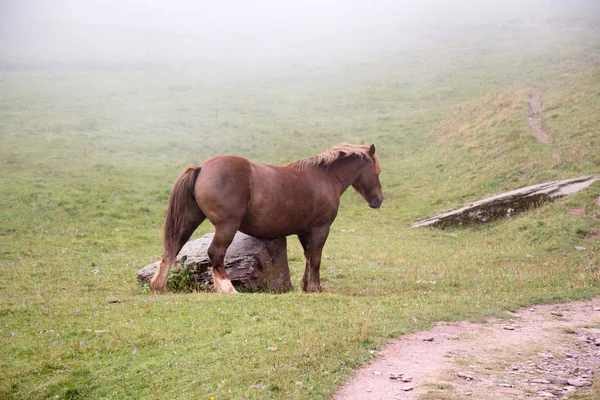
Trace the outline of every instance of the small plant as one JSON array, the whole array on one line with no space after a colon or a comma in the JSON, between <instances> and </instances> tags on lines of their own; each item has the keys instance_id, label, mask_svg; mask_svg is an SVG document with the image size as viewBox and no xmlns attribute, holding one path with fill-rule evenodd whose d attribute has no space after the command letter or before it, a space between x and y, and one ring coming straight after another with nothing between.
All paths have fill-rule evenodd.
<instances>
[{"instance_id":1,"label":"small plant","mask_svg":"<svg viewBox=\"0 0 600 400\"><path fill-rule=\"evenodd\" d=\"M146 283L141 287L140 292L145 295L149 293L150 293L150 287L148 283Z\"/></svg>"},{"instance_id":2,"label":"small plant","mask_svg":"<svg viewBox=\"0 0 600 400\"><path fill-rule=\"evenodd\" d=\"M174 292L190 292L195 291L192 284L190 272L183 266L179 266L170 270L167 282L168 289Z\"/></svg>"}]
</instances>

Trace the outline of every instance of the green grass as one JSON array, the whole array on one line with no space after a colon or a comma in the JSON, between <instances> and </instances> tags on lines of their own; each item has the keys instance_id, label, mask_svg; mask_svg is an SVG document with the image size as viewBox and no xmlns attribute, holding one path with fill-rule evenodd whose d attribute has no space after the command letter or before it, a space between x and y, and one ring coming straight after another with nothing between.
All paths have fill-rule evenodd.
<instances>
[{"instance_id":1,"label":"green grass","mask_svg":"<svg viewBox=\"0 0 600 400\"><path fill-rule=\"evenodd\" d=\"M354 370L372 357L370 351L405 333L428 328L437 320L481 320L524 305L588 298L600 294L600 238L586 235L598 227L600 183L574 196L507 220L479 226L441 230L411 229L409 222L503 190L548 180L600 173L600 119L600 45L595 32L575 23L555 31L545 26L498 29L481 36L459 32L447 42L431 39L414 49L402 49L375 60L321 63L308 70L293 65L267 76L251 74L228 77L162 70L139 72L0 72L0 168L0 398L127 398L304 399L329 398ZM237 154L259 161L279 164L315 154L341 141L375 143L381 156L386 199L381 210L373 211L351 190L343 196L342 206L325 249L322 270L324 294L303 294L297 289L305 260L294 237L287 240L295 290L287 294L243 294L232 296L204 293L155 295L140 289L135 279L136 270L160 257L162 219L172 184L184 166L221 154ZM549 146L534 142L527 125L527 94L532 87L544 89L545 127L553 140ZM586 209L587 217L576 217L567 213L572 208ZM212 230L207 222L196 235Z\"/></svg>"}]
</instances>

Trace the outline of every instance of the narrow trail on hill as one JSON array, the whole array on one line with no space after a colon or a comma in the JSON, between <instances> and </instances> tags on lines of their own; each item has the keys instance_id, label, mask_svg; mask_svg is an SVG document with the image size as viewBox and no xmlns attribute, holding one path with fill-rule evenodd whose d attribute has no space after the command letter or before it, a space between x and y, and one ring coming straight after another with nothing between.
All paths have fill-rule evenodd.
<instances>
[{"instance_id":1,"label":"narrow trail on hill","mask_svg":"<svg viewBox=\"0 0 600 400\"><path fill-rule=\"evenodd\" d=\"M536 306L513 313L507 312L507 320L496 319L486 324L468 322L438 323L432 330L404 336L385 348L370 364L358 370L356 375L335 394L334 400L353 400L418 399L422 394L428 399L533 399L546 398L565 399L572 393L591 393L595 374L600 368L600 297L592 300L562 304Z\"/></svg>"},{"instance_id":2,"label":"narrow trail on hill","mask_svg":"<svg viewBox=\"0 0 600 400\"><path fill-rule=\"evenodd\" d=\"M528 122L532 132L537 141L541 143L549 143L550 138L547 134L543 129L542 126L543 110L541 96L541 92L535 91L529 95L529 107Z\"/></svg>"}]
</instances>

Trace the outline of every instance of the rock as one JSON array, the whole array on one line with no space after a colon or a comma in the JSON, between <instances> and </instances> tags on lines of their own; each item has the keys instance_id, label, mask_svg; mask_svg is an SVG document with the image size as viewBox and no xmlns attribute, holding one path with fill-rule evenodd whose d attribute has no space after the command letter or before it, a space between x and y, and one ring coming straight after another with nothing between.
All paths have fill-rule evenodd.
<instances>
[{"instance_id":1,"label":"rock","mask_svg":"<svg viewBox=\"0 0 600 400\"><path fill-rule=\"evenodd\" d=\"M292 288L290 277L287 255L286 238L268 239L257 238L238 232L227 251L225 262L227 272L234 286L240 286L250 290L269 290L277 292L285 292ZM190 241L184 245L177 258L178 263L189 272L191 289L197 289L207 284L212 284L212 266L207 251L215 233L208 233L200 238ZM137 272L137 279L140 285L149 284L158 267L159 261L146 266Z\"/></svg>"},{"instance_id":2,"label":"rock","mask_svg":"<svg viewBox=\"0 0 600 400\"><path fill-rule=\"evenodd\" d=\"M514 388L514 385L510 383L502 382L496 384L500 387L510 388Z\"/></svg>"},{"instance_id":3,"label":"rock","mask_svg":"<svg viewBox=\"0 0 600 400\"><path fill-rule=\"evenodd\" d=\"M557 311L554 311L550 312L551 315L559 317L563 317L565 315L562 313Z\"/></svg>"},{"instance_id":4,"label":"rock","mask_svg":"<svg viewBox=\"0 0 600 400\"><path fill-rule=\"evenodd\" d=\"M434 337L433 336L430 336L423 338L423 341L427 341L431 342L434 341Z\"/></svg>"},{"instance_id":5,"label":"rock","mask_svg":"<svg viewBox=\"0 0 600 400\"><path fill-rule=\"evenodd\" d=\"M541 392L537 392L538 396L542 398L555 398L555 395L553 393L544 391L539 391Z\"/></svg>"},{"instance_id":6,"label":"rock","mask_svg":"<svg viewBox=\"0 0 600 400\"><path fill-rule=\"evenodd\" d=\"M540 384L549 384L552 383L548 380L541 378L537 378L529 381L529 383Z\"/></svg>"},{"instance_id":7,"label":"rock","mask_svg":"<svg viewBox=\"0 0 600 400\"><path fill-rule=\"evenodd\" d=\"M515 329L515 328L511 326L506 326L502 328L505 330L512 331L516 330Z\"/></svg>"},{"instance_id":8,"label":"rock","mask_svg":"<svg viewBox=\"0 0 600 400\"><path fill-rule=\"evenodd\" d=\"M585 210L583 209L569 209L568 212L570 215L577 216L585 216Z\"/></svg>"},{"instance_id":9,"label":"rock","mask_svg":"<svg viewBox=\"0 0 600 400\"><path fill-rule=\"evenodd\" d=\"M568 379L568 385L575 387L585 387L592 386L592 382L588 380L577 378L573 379Z\"/></svg>"},{"instance_id":10,"label":"rock","mask_svg":"<svg viewBox=\"0 0 600 400\"><path fill-rule=\"evenodd\" d=\"M394 380L401 379L402 375L401 373L390 373L389 379Z\"/></svg>"},{"instance_id":11,"label":"rock","mask_svg":"<svg viewBox=\"0 0 600 400\"><path fill-rule=\"evenodd\" d=\"M472 375L468 373L464 372L458 372L457 375L459 377L468 380L472 380L474 379Z\"/></svg>"},{"instance_id":12,"label":"rock","mask_svg":"<svg viewBox=\"0 0 600 400\"><path fill-rule=\"evenodd\" d=\"M538 353L538 357L543 358L549 359L553 359L556 357L550 353Z\"/></svg>"},{"instance_id":13,"label":"rock","mask_svg":"<svg viewBox=\"0 0 600 400\"><path fill-rule=\"evenodd\" d=\"M373 375L377 376L381 376L383 374L379 371L373 371Z\"/></svg>"},{"instance_id":14,"label":"rock","mask_svg":"<svg viewBox=\"0 0 600 400\"><path fill-rule=\"evenodd\" d=\"M591 228L584 237L584 239L593 239L600 238L600 229L598 228ZM596 216L592 217L597 220L600 220L600 217Z\"/></svg>"},{"instance_id":15,"label":"rock","mask_svg":"<svg viewBox=\"0 0 600 400\"><path fill-rule=\"evenodd\" d=\"M403 391L410 391L414 389L413 385L405 385L400 388Z\"/></svg>"},{"instance_id":16,"label":"rock","mask_svg":"<svg viewBox=\"0 0 600 400\"><path fill-rule=\"evenodd\" d=\"M586 249L586 247L582 246L574 246L574 249L577 251L585 251Z\"/></svg>"},{"instance_id":17,"label":"rock","mask_svg":"<svg viewBox=\"0 0 600 400\"><path fill-rule=\"evenodd\" d=\"M564 393L568 394L575 393L577 390L577 388L572 386L567 386L563 389Z\"/></svg>"},{"instance_id":18,"label":"rock","mask_svg":"<svg viewBox=\"0 0 600 400\"><path fill-rule=\"evenodd\" d=\"M543 390L548 391L549 391L555 394L560 393L562 392L562 388L556 385L550 384L551 385L546 385Z\"/></svg>"},{"instance_id":19,"label":"rock","mask_svg":"<svg viewBox=\"0 0 600 400\"><path fill-rule=\"evenodd\" d=\"M586 338L586 342L593 344L595 340L595 338L590 336L589 336Z\"/></svg>"},{"instance_id":20,"label":"rock","mask_svg":"<svg viewBox=\"0 0 600 400\"><path fill-rule=\"evenodd\" d=\"M567 378L557 377L553 377L551 376L546 379L550 382L550 383L563 385L567 385L568 384L568 380Z\"/></svg>"},{"instance_id":21,"label":"rock","mask_svg":"<svg viewBox=\"0 0 600 400\"><path fill-rule=\"evenodd\" d=\"M412 377L410 376L402 376L401 380L403 381L401 382L412 382Z\"/></svg>"},{"instance_id":22,"label":"rock","mask_svg":"<svg viewBox=\"0 0 600 400\"><path fill-rule=\"evenodd\" d=\"M498 194L466 205L458 209L420 220L413 223L412 227L436 226L442 228L453 225L487 222L498 219L508 217L520 212L537 207L543 204L574 193L587 187L600 178L600 176L589 176L585 177L548 182L522 188Z\"/></svg>"},{"instance_id":23,"label":"rock","mask_svg":"<svg viewBox=\"0 0 600 400\"><path fill-rule=\"evenodd\" d=\"M584 372L584 370L578 367L575 367L571 369L570 374L573 375L578 375Z\"/></svg>"}]
</instances>

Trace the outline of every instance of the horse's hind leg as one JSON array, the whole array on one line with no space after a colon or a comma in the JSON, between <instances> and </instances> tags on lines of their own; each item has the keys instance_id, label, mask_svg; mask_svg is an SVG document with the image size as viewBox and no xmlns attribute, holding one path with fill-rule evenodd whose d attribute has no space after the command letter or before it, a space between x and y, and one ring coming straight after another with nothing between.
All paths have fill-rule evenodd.
<instances>
[{"instance_id":1,"label":"horse's hind leg","mask_svg":"<svg viewBox=\"0 0 600 400\"><path fill-rule=\"evenodd\" d=\"M163 257L155 274L151 282L150 287L153 291L157 291L161 292L166 290L166 283L168 278L168 274L171 266L176 263L178 253L198 227L206 218L198 206L190 200L187 210L181 219L171 226L165 226L164 250Z\"/></svg>"},{"instance_id":2,"label":"horse's hind leg","mask_svg":"<svg viewBox=\"0 0 600 400\"><path fill-rule=\"evenodd\" d=\"M238 223L215 224L215 234L212 242L207 251L212 263L213 273L214 290L218 293L235 293L237 292L233 286L227 274L224 263L225 254L235 235L240 224Z\"/></svg>"}]
</instances>

